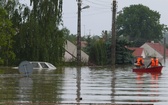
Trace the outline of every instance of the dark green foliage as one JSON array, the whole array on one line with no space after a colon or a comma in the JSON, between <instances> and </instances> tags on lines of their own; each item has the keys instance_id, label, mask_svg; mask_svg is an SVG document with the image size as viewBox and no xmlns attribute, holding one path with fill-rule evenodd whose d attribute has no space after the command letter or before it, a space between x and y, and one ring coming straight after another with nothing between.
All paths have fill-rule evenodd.
<instances>
[{"instance_id":1,"label":"dark green foliage","mask_svg":"<svg viewBox=\"0 0 168 105\"><path fill-rule=\"evenodd\" d=\"M22 60L47 61L52 63L55 65L61 65L63 56L64 54L64 50L63 48L65 40L64 31L59 29L59 26L62 25L62 0L30 0L31 5L32 9L29 9L29 7L22 5L17 1L19 0L9 0L6 2L8 3L3 5L6 10L8 13L11 20L13 24L13 26L17 31L17 32L14 38L15 43L14 44L14 51L16 55L16 57L15 64L19 64ZM2 1L5 2L5 0Z\"/></svg>"},{"instance_id":2,"label":"dark green foliage","mask_svg":"<svg viewBox=\"0 0 168 105\"><path fill-rule=\"evenodd\" d=\"M96 40L90 39L92 43L89 47L90 47L88 51L89 53L89 58L90 56L89 60L90 62L95 64L98 65L111 65L111 41L108 37L106 41L102 39L98 40ZM132 54L133 51L129 50L126 46L129 46L133 43L131 43L125 39L121 39L121 38L115 42L117 43L116 50L116 64L130 64L133 57Z\"/></svg>"},{"instance_id":3,"label":"dark green foliage","mask_svg":"<svg viewBox=\"0 0 168 105\"><path fill-rule=\"evenodd\" d=\"M132 53L134 52L132 51L127 48L127 46L130 46L132 44L126 40L122 39L123 40L117 40L116 53L116 64L130 64L133 58Z\"/></svg>"},{"instance_id":4,"label":"dark green foliage","mask_svg":"<svg viewBox=\"0 0 168 105\"><path fill-rule=\"evenodd\" d=\"M91 47L93 40L89 34L86 38L84 36L83 39L84 40L87 42L87 47L86 47L83 49L85 53L87 53L89 55Z\"/></svg>"},{"instance_id":5,"label":"dark green foliage","mask_svg":"<svg viewBox=\"0 0 168 105\"><path fill-rule=\"evenodd\" d=\"M14 37L15 31L13 27L12 26L12 22L9 20L8 15L8 14L5 9L3 9L0 5L0 64L2 64L6 66L10 65L11 61L12 63L14 59L15 61L15 55L12 49L13 49L13 45L14 41L12 38Z\"/></svg>"},{"instance_id":6,"label":"dark green foliage","mask_svg":"<svg viewBox=\"0 0 168 105\"><path fill-rule=\"evenodd\" d=\"M90 49L91 49L90 53L89 57L90 55L90 62L91 62L97 65L106 65L107 57L106 59L107 55L106 57L107 52L106 54L106 48L105 43L101 40L94 42Z\"/></svg>"},{"instance_id":7,"label":"dark green foliage","mask_svg":"<svg viewBox=\"0 0 168 105\"><path fill-rule=\"evenodd\" d=\"M129 50L127 47L127 46L131 46L132 42L131 44L128 40L120 38L119 38L116 40L116 59L115 57L116 61L116 64L130 64L133 57L132 55L133 51ZM107 64L110 65L111 63L112 58L111 57L111 42L109 41L107 43L106 41L107 55L108 60L107 58Z\"/></svg>"},{"instance_id":8,"label":"dark green foliage","mask_svg":"<svg viewBox=\"0 0 168 105\"><path fill-rule=\"evenodd\" d=\"M76 41L77 39L76 35L70 34L70 32L67 28L63 28L64 33L65 37L65 39L69 40L71 42L76 45Z\"/></svg>"},{"instance_id":9,"label":"dark green foliage","mask_svg":"<svg viewBox=\"0 0 168 105\"><path fill-rule=\"evenodd\" d=\"M123 35L123 36L128 38L130 41L134 41L137 47L138 46L144 44L144 42L153 40L157 40L158 41L162 39L162 32L164 28L164 25L161 25L159 20L160 18L160 14L158 12L151 10L147 7L140 4L138 5L131 5L130 7L126 7L122 9L124 10L118 15L116 25L117 23L117 35Z\"/></svg>"}]
</instances>

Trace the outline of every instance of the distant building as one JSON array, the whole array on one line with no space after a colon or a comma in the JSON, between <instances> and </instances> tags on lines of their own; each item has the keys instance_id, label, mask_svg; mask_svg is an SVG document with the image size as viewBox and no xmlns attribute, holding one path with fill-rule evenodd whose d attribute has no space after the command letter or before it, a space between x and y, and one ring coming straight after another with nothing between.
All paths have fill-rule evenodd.
<instances>
[{"instance_id":1,"label":"distant building","mask_svg":"<svg viewBox=\"0 0 168 105\"><path fill-rule=\"evenodd\" d=\"M81 41L81 48L85 48L88 44L86 41Z\"/></svg>"},{"instance_id":2,"label":"distant building","mask_svg":"<svg viewBox=\"0 0 168 105\"><path fill-rule=\"evenodd\" d=\"M141 57L146 58L146 56L143 48L131 47L128 49L133 50L133 55L134 57L143 56Z\"/></svg>"},{"instance_id":3,"label":"distant building","mask_svg":"<svg viewBox=\"0 0 168 105\"><path fill-rule=\"evenodd\" d=\"M160 58L164 58L164 49L165 49L165 56L168 57L168 49L167 48L164 48L164 46L162 44L158 43L150 42L152 43L147 43L143 44L140 48L143 48L144 50L144 54L145 52L146 57L153 57L154 56Z\"/></svg>"},{"instance_id":4,"label":"distant building","mask_svg":"<svg viewBox=\"0 0 168 105\"><path fill-rule=\"evenodd\" d=\"M65 45L65 49L66 51L64 57L65 62L70 62L76 60L77 56L77 49L76 45L75 45L69 41L67 40ZM89 59L89 57L86 53L81 50L81 62L83 62L88 63Z\"/></svg>"}]
</instances>

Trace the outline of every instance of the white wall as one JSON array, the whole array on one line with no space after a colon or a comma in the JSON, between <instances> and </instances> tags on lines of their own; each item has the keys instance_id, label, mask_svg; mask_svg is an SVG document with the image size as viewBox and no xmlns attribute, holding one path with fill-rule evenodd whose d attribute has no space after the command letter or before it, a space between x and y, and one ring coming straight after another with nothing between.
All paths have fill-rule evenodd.
<instances>
[{"instance_id":1,"label":"white wall","mask_svg":"<svg viewBox=\"0 0 168 105\"><path fill-rule=\"evenodd\" d=\"M67 43L65 44L65 48L69 53L65 52L64 58L65 58L65 61L71 61L72 59L76 59L76 58L73 58L77 56L77 47L72 43L70 41L67 40ZM81 60L82 62L88 62L89 59L89 56L85 52L81 51ZM69 53L71 53L70 55ZM71 54L73 54L71 55ZM75 56L73 57L73 56ZM73 55L73 56L72 56Z\"/></svg>"},{"instance_id":2,"label":"white wall","mask_svg":"<svg viewBox=\"0 0 168 105\"><path fill-rule=\"evenodd\" d=\"M153 57L154 56L158 58L163 58L163 56L152 48L147 44L145 42L145 44L140 47L143 48L144 48L144 52L147 58L149 56Z\"/></svg>"},{"instance_id":3,"label":"white wall","mask_svg":"<svg viewBox=\"0 0 168 105\"><path fill-rule=\"evenodd\" d=\"M141 55L143 58L147 58L146 57L144 49Z\"/></svg>"}]
</instances>

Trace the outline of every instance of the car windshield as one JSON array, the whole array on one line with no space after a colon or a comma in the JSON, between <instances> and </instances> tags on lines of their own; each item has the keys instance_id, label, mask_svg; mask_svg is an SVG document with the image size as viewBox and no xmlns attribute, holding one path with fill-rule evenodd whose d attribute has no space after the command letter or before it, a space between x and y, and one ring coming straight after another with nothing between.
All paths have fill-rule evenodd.
<instances>
[{"instance_id":1,"label":"car windshield","mask_svg":"<svg viewBox=\"0 0 168 105\"><path fill-rule=\"evenodd\" d=\"M39 68L40 67L38 63L32 63L34 69L35 68Z\"/></svg>"}]
</instances>

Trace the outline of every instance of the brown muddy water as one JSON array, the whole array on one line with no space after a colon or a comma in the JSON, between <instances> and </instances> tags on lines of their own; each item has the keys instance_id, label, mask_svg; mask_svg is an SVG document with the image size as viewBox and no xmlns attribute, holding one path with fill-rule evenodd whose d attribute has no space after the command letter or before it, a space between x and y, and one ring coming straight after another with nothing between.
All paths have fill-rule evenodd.
<instances>
[{"instance_id":1,"label":"brown muddy water","mask_svg":"<svg viewBox=\"0 0 168 105\"><path fill-rule=\"evenodd\" d=\"M164 105L168 105L168 67L165 66L162 71L162 73L136 73L132 72L132 67L117 67L114 71L110 68L102 68L80 67L82 68L70 67L58 68L55 70L39 70L33 71L33 74L28 77L25 77L20 74L18 70L4 68L0 68L0 104L5 105L10 105L8 104L17 105L21 105L28 104L39 105L43 104L48 105L55 105L62 104L60 105L72 104L76 104L81 105L85 104L87 105L98 104L102 105L103 104L145 104Z\"/></svg>"}]
</instances>

